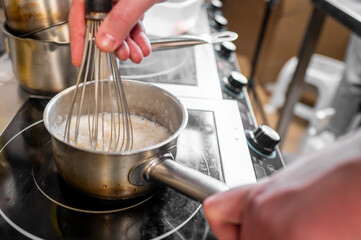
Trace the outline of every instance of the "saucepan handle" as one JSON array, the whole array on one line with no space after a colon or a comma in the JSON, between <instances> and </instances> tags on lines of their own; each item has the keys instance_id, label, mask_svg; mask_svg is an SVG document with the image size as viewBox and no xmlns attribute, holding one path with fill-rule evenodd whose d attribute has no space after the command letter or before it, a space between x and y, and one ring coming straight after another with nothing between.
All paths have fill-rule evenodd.
<instances>
[{"instance_id":1,"label":"saucepan handle","mask_svg":"<svg viewBox=\"0 0 361 240\"><path fill-rule=\"evenodd\" d=\"M153 51L174 49L202 44L210 44L219 43L227 41L234 41L238 37L237 33L228 31L219 32L210 34L190 35L184 35L172 36L150 40Z\"/></svg>"},{"instance_id":2,"label":"saucepan handle","mask_svg":"<svg viewBox=\"0 0 361 240\"><path fill-rule=\"evenodd\" d=\"M175 189L201 202L206 198L211 195L217 193L226 191L230 188L226 184L216 179L191 168L182 165L173 160L171 154L167 154L152 162L144 169L143 176L145 178L149 181L158 181L162 182Z\"/></svg>"}]
</instances>

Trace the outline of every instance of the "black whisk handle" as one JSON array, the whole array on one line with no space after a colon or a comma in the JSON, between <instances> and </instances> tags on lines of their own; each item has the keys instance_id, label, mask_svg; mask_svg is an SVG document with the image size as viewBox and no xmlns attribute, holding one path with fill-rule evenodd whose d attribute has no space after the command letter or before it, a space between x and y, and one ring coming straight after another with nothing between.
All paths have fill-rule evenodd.
<instances>
[{"instance_id":1,"label":"black whisk handle","mask_svg":"<svg viewBox=\"0 0 361 240\"><path fill-rule=\"evenodd\" d=\"M86 0L85 3L85 10L86 14L95 13L107 13L111 10L113 5L113 1L111 0Z\"/></svg>"}]
</instances>

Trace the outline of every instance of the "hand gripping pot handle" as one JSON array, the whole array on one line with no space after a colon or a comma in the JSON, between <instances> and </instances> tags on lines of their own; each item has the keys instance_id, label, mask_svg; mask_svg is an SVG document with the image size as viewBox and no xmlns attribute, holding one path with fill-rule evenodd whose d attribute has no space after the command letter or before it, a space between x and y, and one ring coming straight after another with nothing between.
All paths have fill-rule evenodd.
<instances>
[{"instance_id":1,"label":"hand gripping pot handle","mask_svg":"<svg viewBox=\"0 0 361 240\"><path fill-rule=\"evenodd\" d=\"M130 174L130 181L134 184L138 185L145 184L138 178L143 178L143 180L147 182L152 181L160 181L177 190L191 197L192 198L201 202L209 196L221 192L229 190L229 187L224 183L216 179L191 168L182 165L173 160L172 154L165 154L159 158L142 163L133 169Z\"/></svg>"}]
</instances>

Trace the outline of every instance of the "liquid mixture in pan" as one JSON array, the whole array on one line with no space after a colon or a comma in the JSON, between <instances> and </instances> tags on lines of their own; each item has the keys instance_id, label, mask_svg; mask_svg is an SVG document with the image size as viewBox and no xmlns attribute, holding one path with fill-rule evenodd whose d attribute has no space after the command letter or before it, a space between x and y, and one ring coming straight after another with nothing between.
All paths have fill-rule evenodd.
<instances>
[{"instance_id":1,"label":"liquid mixture in pan","mask_svg":"<svg viewBox=\"0 0 361 240\"><path fill-rule=\"evenodd\" d=\"M133 133L133 146L132 150L137 150L151 146L161 142L166 139L171 135L167 128L164 127L155 122L139 116L134 115L130 115ZM114 146L115 140L118 139L118 133L120 134L119 139L120 142L123 138L123 131L122 114L113 114L116 125L118 129L120 126L120 131L116 130L116 137L114 137L114 130L111 129L111 113L102 113L99 118L98 123L98 133L96 150L101 151L115 151ZM78 138L76 142L74 138L76 122L77 117L73 116L71 120L70 133L70 143L81 148L92 150L93 149L91 140L95 138L90 136L90 132L89 125L93 130L94 126L92 118L89 119L87 115L82 115L80 119ZM66 120L57 128L53 129L53 133L60 139L64 139Z\"/></svg>"}]
</instances>

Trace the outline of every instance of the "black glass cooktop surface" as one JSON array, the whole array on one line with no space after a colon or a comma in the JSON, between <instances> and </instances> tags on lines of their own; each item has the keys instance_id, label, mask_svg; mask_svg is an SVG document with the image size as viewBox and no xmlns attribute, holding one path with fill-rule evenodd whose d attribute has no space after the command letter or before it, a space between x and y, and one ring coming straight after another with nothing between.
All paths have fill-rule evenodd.
<instances>
[{"instance_id":1,"label":"black glass cooktop surface","mask_svg":"<svg viewBox=\"0 0 361 240\"><path fill-rule=\"evenodd\" d=\"M157 190L137 199L127 200L109 200L93 198L78 192L64 182L57 172L53 159L50 136L47 132L42 121L42 112L48 101L37 99L29 99L0 137L0 239L7 239L214 239L203 214L201 204L166 186L162 186ZM179 141L176 161L223 181L222 169L213 111L189 110L189 119L187 127L181 135Z\"/></svg>"},{"instance_id":2,"label":"black glass cooktop surface","mask_svg":"<svg viewBox=\"0 0 361 240\"><path fill-rule=\"evenodd\" d=\"M155 83L160 83L184 85L194 86L198 85L194 49L193 47L186 47L188 48L174 49L163 51L156 51L144 59L142 63L138 64L133 63L129 60L124 62L119 62L119 69L121 76L125 79L129 79L138 80Z\"/></svg>"}]
</instances>

